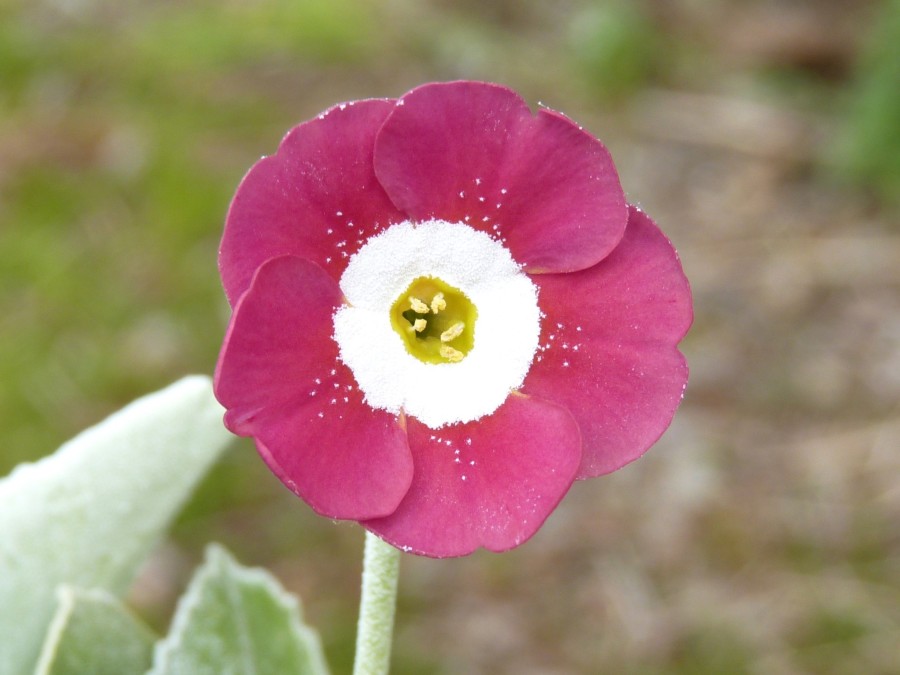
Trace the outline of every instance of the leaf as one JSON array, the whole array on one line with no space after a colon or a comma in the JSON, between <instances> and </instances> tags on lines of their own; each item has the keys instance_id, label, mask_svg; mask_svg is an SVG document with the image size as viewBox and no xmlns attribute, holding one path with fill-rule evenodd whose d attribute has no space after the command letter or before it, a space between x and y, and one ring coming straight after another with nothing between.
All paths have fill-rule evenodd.
<instances>
[{"instance_id":1,"label":"leaf","mask_svg":"<svg viewBox=\"0 0 900 675\"><path fill-rule=\"evenodd\" d=\"M151 664L155 635L113 596L106 591L98 589L85 591L62 585L57 594L59 605L48 632L35 675L144 675Z\"/></svg>"},{"instance_id":2,"label":"leaf","mask_svg":"<svg viewBox=\"0 0 900 675\"><path fill-rule=\"evenodd\" d=\"M264 570L241 567L222 547L210 546L207 550L205 563L195 574L186 593L179 602L169 636L156 646L154 666L148 675L280 675L289 673L299 675L324 675L328 673L317 633L303 623L298 601L284 590L273 576Z\"/></svg>"},{"instance_id":3,"label":"leaf","mask_svg":"<svg viewBox=\"0 0 900 675\"><path fill-rule=\"evenodd\" d=\"M56 605L55 590L63 582L85 588L101 587L119 594L127 587L137 569L196 484L231 439L221 422L222 409L213 397L209 377L193 376L182 380L161 391L138 400L63 445L55 454L33 464L20 465L0 485L0 675L19 675L32 671Z\"/></svg>"}]
</instances>

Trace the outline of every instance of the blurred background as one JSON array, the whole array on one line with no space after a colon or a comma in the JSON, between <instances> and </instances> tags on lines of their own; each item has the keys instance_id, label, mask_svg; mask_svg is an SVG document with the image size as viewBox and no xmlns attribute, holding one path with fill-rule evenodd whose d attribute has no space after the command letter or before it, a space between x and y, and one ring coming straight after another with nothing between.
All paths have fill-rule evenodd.
<instances>
[{"instance_id":1,"label":"blurred background","mask_svg":"<svg viewBox=\"0 0 900 675\"><path fill-rule=\"evenodd\" d=\"M564 111L605 142L614 153L628 197L655 217L677 246L694 289L697 321L683 345L693 371L686 398L668 434L644 459L611 476L578 484L536 537L517 551L441 561L404 557L394 661L396 673L486 674L653 673L900 674L900 73L900 0L555 0L282 0L264 1L0 0L0 473L53 451L61 442L132 399L190 372L212 373L228 314L214 262L225 210L241 176L260 155L272 153L286 129L341 100L398 95L423 81L468 78L505 82L529 99ZM362 531L316 517L269 474L248 442L235 442L141 574L128 601L160 632L207 541L221 541L245 563L266 566L303 599L307 616L320 630L335 673L348 672L354 641Z\"/></svg>"}]
</instances>

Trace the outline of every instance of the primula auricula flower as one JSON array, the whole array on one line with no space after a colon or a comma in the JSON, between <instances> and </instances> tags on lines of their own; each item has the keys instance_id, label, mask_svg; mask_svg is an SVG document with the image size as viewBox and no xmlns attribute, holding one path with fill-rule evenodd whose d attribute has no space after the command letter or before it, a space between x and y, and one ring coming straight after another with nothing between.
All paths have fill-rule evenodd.
<instances>
[{"instance_id":1,"label":"primula auricula flower","mask_svg":"<svg viewBox=\"0 0 900 675\"><path fill-rule=\"evenodd\" d=\"M396 547L434 557L465 555L480 547L502 552L531 538L576 480L608 473L639 457L667 428L685 388L688 367L676 347L692 321L691 293L674 249L648 216L627 203L607 148L563 115L543 108L534 116L519 95L501 86L474 82L424 84L395 100L364 100L341 104L289 131L275 155L261 159L241 182L228 213L219 261L225 291L234 310L217 367L215 392L227 411L224 422L235 434L253 437L261 455L283 483L323 516L355 520Z\"/></svg>"}]
</instances>

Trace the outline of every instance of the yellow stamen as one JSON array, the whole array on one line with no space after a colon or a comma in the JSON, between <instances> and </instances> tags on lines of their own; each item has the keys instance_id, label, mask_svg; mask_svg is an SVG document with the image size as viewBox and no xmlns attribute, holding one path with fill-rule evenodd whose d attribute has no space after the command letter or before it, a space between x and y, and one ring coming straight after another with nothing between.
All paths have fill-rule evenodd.
<instances>
[{"instance_id":1,"label":"yellow stamen","mask_svg":"<svg viewBox=\"0 0 900 675\"><path fill-rule=\"evenodd\" d=\"M436 314L440 311L446 309L447 305L444 296L443 292L436 293L431 302L431 308L432 312Z\"/></svg>"},{"instance_id":2,"label":"yellow stamen","mask_svg":"<svg viewBox=\"0 0 900 675\"><path fill-rule=\"evenodd\" d=\"M441 342L448 343L461 335L465 327L464 322L460 321L452 325L447 329L441 333L440 338Z\"/></svg>"},{"instance_id":3,"label":"yellow stamen","mask_svg":"<svg viewBox=\"0 0 900 675\"><path fill-rule=\"evenodd\" d=\"M446 344L442 344L440 347L440 356L451 362L459 362L464 358L464 354Z\"/></svg>"},{"instance_id":4,"label":"yellow stamen","mask_svg":"<svg viewBox=\"0 0 900 675\"><path fill-rule=\"evenodd\" d=\"M425 314L429 312L428 306L421 300L413 296L410 296L409 299L412 310L417 313L421 314Z\"/></svg>"},{"instance_id":5,"label":"yellow stamen","mask_svg":"<svg viewBox=\"0 0 900 675\"><path fill-rule=\"evenodd\" d=\"M474 330L477 319L477 310L468 297L460 290L435 277L423 277L412 280L408 287L398 295L390 310L390 321L392 327L402 339L407 352L421 362L429 364L455 364L464 360L474 345Z\"/></svg>"}]
</instances>

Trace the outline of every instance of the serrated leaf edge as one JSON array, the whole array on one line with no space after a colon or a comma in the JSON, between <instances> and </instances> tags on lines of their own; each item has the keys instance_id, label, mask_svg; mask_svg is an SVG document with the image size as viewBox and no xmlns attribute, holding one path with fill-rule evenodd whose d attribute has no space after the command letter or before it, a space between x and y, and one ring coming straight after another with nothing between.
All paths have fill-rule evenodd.
<instances>
[{"instance_id":1,"label":"serrated leaf edge","mask_svg":"<svg viewBox=\"0 0 900 675\"><path fill-rule=\"evenodd\" d=\"M319 637L316 631L303 623L302 608L298 599L283 588L272 574L261 568L243 566L221 545L213 543L206 547L203 565L198 568L178 602L168 635L155 645L153 664L147 675L159 675L168 671L170 656L178 647L195 607L201 600L203 587L208 577L218 574L225 569L237 579L263 586L287 612L291 627L310 647L309 654L314 663L315 672L324 675L329 673Z\"/></svg>"}]
</instances>

